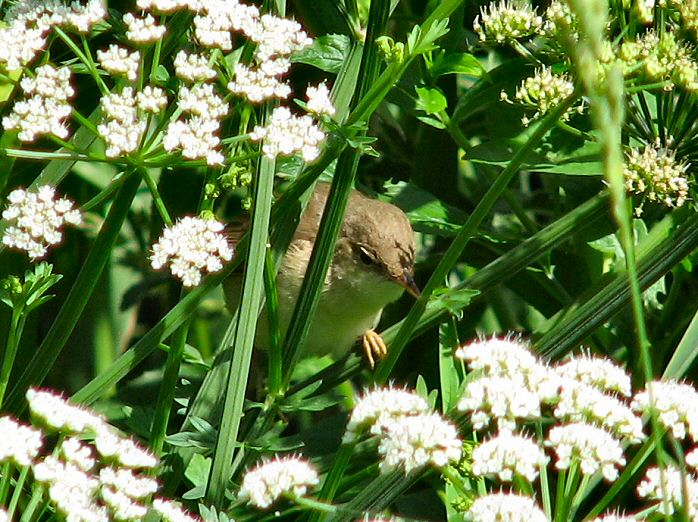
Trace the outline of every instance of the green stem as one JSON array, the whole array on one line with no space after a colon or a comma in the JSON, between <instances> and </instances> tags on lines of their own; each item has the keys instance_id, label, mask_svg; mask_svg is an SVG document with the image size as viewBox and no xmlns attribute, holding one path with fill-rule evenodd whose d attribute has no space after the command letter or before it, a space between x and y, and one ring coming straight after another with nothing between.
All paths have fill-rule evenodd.
<instances>
[{"instance_id":1,"label":"green stem","mask_svg":"<svg viewBox=\"0 0 698 522\"><path fill-rule=\"evenodd\" d=\"M5 352L3 356L2 368L0 370L0 406L2 405L9 381L10 376L13 366L26 319L24 315L25 311L24 303L18 307L13 307L10 328L8 335L7 343Z\"/></svg>"},{"instance_id":2,"label":"green stem","mask_svg":"<svg viewBox=\"0 0 698 522\"><path fill-rule=\"evenodd\" d=\"M331 467L325 477L319 496L320 499L327 501L332 501L340 485L340 481L346 470L353 454L354 444L342 444L336 454ZM319 522L322 518L320 513L314 513L309 518L308 522Z\"/></svg>"},{"instance_id":3,"label":"green stem","mask_svg":"<svg viewBox=\"0 0 698 522\"><path fill-rule=\"evenodd\" d=\"M159 192L156 184L147 169L138 169L149 190L154 204L164 224L168 227L172 225L172 220L161 196Z\"/></svg>"},{"instance_id":4,"label":"green stem","mask_svg":"<svg viewBox=\"0 0 698 522\"><path fill-rule=\"evenodd\" d=\"M576 101L578 94L574 93L547 115L540 123L526 143L520 148L483 197L459 232L435 269L421 295L406 317L401 328L390 347L388 355L378 368L374 379L381 384L386 382L402 351L411 337L412 332L425 310L431 294L440 286L452 268L459 259L465 247L484 219L489 213L530 152L540 143L543 138L570 106Z\"/></svg>"},{"instance_id":5,"label":"green stem","mask_svg":"<svg viewBox=\"0 0 698 522\"><path fill-rule=\"evenodd\" d=\"M35 482L31 497L29 502L26 507L24 507L21 518L20 518L19 522L31 522L33 518L35 512L37 508L42 501L45 488L42 484Z\"/></svg>"},{"instance_id":6,"label":"green stem","mask_svg":"<svg viewBox=\"0 0 698 522\"><path fill-rule=\"evenodd\" d=\"M13 494L9 504L6 510L8 516L8 520L14 520L14 513L16 509L20 499L22 497L24 484L28 475L30 468L29 466L25 466L20 469L20 474L14 486Z\"/></svg>"},{"instance_id":7,"label":"green stem","mask_svg":"<svg viewBox=\"0 0 698 522\"><path fill-rule=\"evenodd\" d=\"M14 471L14 466L10 460L3 465L2 470L2 476L0 480L0 505L5 506L9 492L12 482L12 475Z\"/></svg>"},{"instance_id":8,"label":"green stem","mask_svg":"<svg viewBox=\"0 0 698 522\"><path fill-rule=\"evenodd\" d=\"M160 385L153 424L151 430L150 448L157 455L161 454L163 448L175 393L176 386L189 328L192 319L190 318L182 324L175 334L169 350L161 385Z\"/></svg>"},{"instance_id":9,"label":"green stem","mask_svg":"<svg viewBox=\"0 0 698 522\"><path fill-rule=\"evenodd\" d=\"M282 382L282 371L283 365L282 356L281 335L279 321L279 304L278 289L276 285L276 272L272 253L270 249L267 249L265 259L265 268L264 273L266 297L266 309L268 324L270 343L268 355L269 360L268 365L268 382L269 396L274 397L278 396Z\"/></svg>"}]
</instances>

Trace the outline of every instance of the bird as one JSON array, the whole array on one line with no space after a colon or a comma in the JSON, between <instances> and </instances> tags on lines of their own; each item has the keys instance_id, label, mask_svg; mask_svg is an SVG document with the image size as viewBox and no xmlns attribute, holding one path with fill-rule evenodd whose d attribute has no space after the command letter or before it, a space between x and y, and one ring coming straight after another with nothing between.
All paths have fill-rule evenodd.
<instances>
[{"instance_id":1,"label":"bird","mask_svg":"<svg viewBox=\"0 0 698 522\"><path fill-rule=\"evenodd\" d=\"M418 299L419 291L414 279L415 238L409 219L401 209L389 203L370 198L355 189L350 193L343 221L332 259L322 289L315 315L302 348L302 356L316 356L329 355L336 360L345 355L359 340L370 368L387 354L386 344L375 330L385 306L399 298L405 290ZM330 187L328 183L318 182L280 265L276 280L280 331L283 336L288 328L313 248ZM226 303L231 313L239 306L242 280L239 274L228 277L224 283ZM255 348L269 349L270 340L266 309L262 309L257 325Z\"/></svg>"}]
</instances>

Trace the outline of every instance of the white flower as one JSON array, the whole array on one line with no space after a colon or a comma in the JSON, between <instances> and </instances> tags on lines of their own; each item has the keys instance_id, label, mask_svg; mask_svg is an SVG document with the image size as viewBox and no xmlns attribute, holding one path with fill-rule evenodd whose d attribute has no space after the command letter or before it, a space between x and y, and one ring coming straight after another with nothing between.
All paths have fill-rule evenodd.
<instances>
[{"instance_id":1,"label":"white flower","mask_svg":"<svg viewBox=\"0 0 698 522\"><path fill-rule=\"evenodd\" d=\"M114 490L122 493L132 499L142 499L156 492L159 486L158 482L153 478L145 476L139 476L130 469L123 468L117 469L110 467L105 467L100 470L99 477L102 486L107 486Z\"/></svg>"},{"instance_id":2,"label":"white flower","mask_svg":"<svg viewBox=\"0 0 698 522\"><path fill-rule=\"evenodd\" d=\"M416 469L429 464L439 468L460 459L462 450L462 444L455 426L444 419L439 414L434 413L414 416L403 416L386 425L385 431L382 435L378 451L383 457L379 467L384 472L399 468L407 474Z\"/></svg>"},{"instance_id":3,"label":"white flower","mask_svg":"<svg viewBox=\"0 0 698 522\"><path fill-rule=\"evenodd\" d=\"M109 487L102 487L100 492L101 496L105 503L111 510L115 520L126 521L134 521L132 522L142 521L147 513L147 508L132 499L123 492Z\"/></svg>"},{"instance_id":4,"label":"white flower","mask_svg":"<svg viewBox=\"0 0 698 522\"><path fill-rule=\"evenodd\" d=\"M131 52L127 49L112 43L106 51L98 50L96 54L102 68L111 74L124 75L131 81L137 80L140 58L140 51L135 51Z\"/></svg>"},{"instance_id":5,"label":"white flower","mask_svg":"<svg viewBox=\"0 0 698 522\"><path fill-rule=\"evenodd\" d=\"M698 447L694 447L690 452L686 453L685 457L685 461L687 465L695 469L698 469Z\"/></svg>"},{"instance_id":6,"label":"white flower","mask_svg":"<svg viewBox=\"0 0 698 522\"><path fill-rule=\"evenodd\" d=\"M179 120L169 123L163 141L163 148L169 152L177 149L181 149L182 156L188 159L204 159L208 165L213 166L223 164L224 156L217 150L220 140L216 134L219 129L218 121L204 117L194 116L185 120Z\"/></svg>"},{"instance_id":7,"label":"white flower","mask_svg":"<svg viewBox=\"0 0 698 522\"><path fill-rule=\"evenodd\" d=\"M213 79L218 75L213 68L209 66L209 57L203 54L188 53L182 50L177 53L174 61L175 73L178 78L191 82L205 81Z\"/></svg>"},{"instance_id":8,"label":"white flower","mask_svg":"<svg viewBox=\"0 0 698 522\"><path fill-rule=\"evenodd\" d=\"M554 449L557 459L555 465L556 469L561 470L569 469L573 462L577 462L583 474L590 475L600 471L605 479L610 482L615 480L618 475L618 468L624 466L626 461L620 443L604 430L593 425L580 423L553 427L549 432L546 444Z\"/></svg>"},{"instance_id":9,"label":"white flower","mask_svg":"<svg viewBox=\"0 0 698 522\"><path fill-rule=\"evenodd\" d=\"M546 465L549 459L538 444L528 437L517 435L505 431L479 445L473 450L472 459L472 469L475 476L496 475L501 481L512 481L515 475L525 477L529 482L533 482L539 474L539 467Z\"/></svg>"},{"instance_id":10,"label":"white flower","mask_svg":"<svg viewBox=\"0 0 698 522\"><path fill-rule=\"evenodd\" d=\"M234 66L235 73L234 80L228 83L227 87L231 92L245 96L250 101L256 103L272 98L287 98L291 92L291 87L286 83L280 80L273 75L268 75L264 71L250 68L243 64L239 63Z\"/></svg>"},{"instance_id":11,"label":"white flower","mask_svg":"<svg viewBox=\"0 0 698 522\"><path fill-rule=\"evenodd\" d=\"M89 0L83 5L78 2L71 2L69 7L70 11L65 18L65 23L69 26L71 26L81 33L88 33L98 23L106 18L107 12L104 0Z\"/></svg>"},{"instance_id":12,"label":"white flower","mask_svg":"<svg viewBox=\"0 0 698 522\"><path fill-rule=\"evenodd\" d=\"M391 424L397 419L404 416L411 416L424 414L429 412L430 408L425 399L418 395L405 389L387 387L389 388L378 388L364 394L362 398L358 400L352 411L343 440L343 442L352 442L364 430L368 428L371 435L380 435Z\"/></svg>"},{"instance_id":13,"label":"white flower","mask_svg":"<svg viewBox=\"0 0 698 522\"><path fill-rule=\"evenodd\" d=\"M629 515L623 515L616 513L605 514L605 515L594 518L589 522L636 522L641 519L636 518L635 516Z\"/></svg>"},{"instance_id":14,"label":"white flower","mask_svg":"<svg viewBox=\"0 0 698 522\"><path fill-rule=\"evenodd\" d=\"M119 157L133 152L138 148L147 125L146 121L138 116L137 105L138 99L132 87L126 87L122 91L109 93L100 99L103 112L107 118L105 123L98 125L97 129L107 145L105 156L112 158Z\"/></svg>"},{"instance_id":15,"label":"white flower","mask_svg":"<svg viewBox=\"0 0 698 522\"><path fill-rule=\"evenodd\" d=\"M615 392L625 397L630 397L632 392L630 377L624 369L616 365L609 359L582 354L568 359L556 365L553 369L561 378L571 379L594 386L604 392Z\"/></svg>"},{"instance_id":16,"label":"white flower","mask_svg":"<svg viewBox=\"0 0 698 522\"><path fill-rule=\"evenodd\" d=\"M26 65L34 59L40 51L44 49L47 39L47 29L33 26L25 20L14 20L6 27L0 28L0 38L4 44L0 48L0 64L4 64L8 71L12 71L20 68Z\"/></svg>"},{"instance_id":17,"label":"white flower","mask_svg":"<svg viewBox=\"0 0 698 522\"><path fill-rule=\"evenodd\" d=\"M67 520L84 521L106 521L110 520L105 509L96 503L96 498L99 487L99 481L93 476L82 471L74 464L60 462L57 458L50 456L33 467L34 478L38 481L48 484L49 496L58 509L65 515Z\"/></svg>"},{"instance_id":18,"label":"white flower","mask_svg":"<svg viewBox=\"0 0 698 522\"><path fill-rule=\"evenodd\" d=\"M129 123L137 120L136 101L133 87L127 87L119 92L112 92L100 98L100 104L105 115L114 120L125 123Z\"/></svg>"},{"instance_id":19,"label":"white flower","mask_svg":"<svg viewBox=\"0 0 698 522\"><path fill-rule=\"evenodd\" d=\"M559 105L574 92L574 84L568 74L556 74L548 67L544 66L535 71L534 75L523 80L521 84L517 89L515 96L516 100L529 107L535 109L535 114L530 118L525 115L522 119L522 123L527 126L530 122L540 118ZM576 109L570 108L562 116L562 120L568 120L574 111L581 112L581 106Z\"/></svg>"},{"instance_id":20,"label":"white flower","mask_svg":"<svg viewBox=\"0 0 698 522\"><path fill-rule=\"evenodd\" d=\"M543 20L541 16L537 15L532 5L524 0L501 0L496 3L492 2L485 7L481 7L480 15L475 18L473 25L475 31L482 41L489 40L502 43L512 39L520 39L535 35L541 32L543 25Z\"/></svg>"},{"instance_id":21,"label":"white flower","mask_svg":"<svg viewBox=\"0 0 698 522\"><path fill-rule=\"evenodd\" d=\"M558 402L554 410L554 416L558 419L575 422L583 421L597 424L602 426L614 434L632 443L638 443L645 439L642 420L634 414L628 406L616 398L605 394L595 387L570 379L564 379L561 384Z\"/></svg>"},{"instance_id":22,"label":"white flower","mask_svg":"<svg viewBox=\"0 0 698 522\"><path fill-rule=\"evenodd\" d=\"M67 437L60 446L61 453L67 462L75 465L81 470L86 472L91 470L95 466L96 462L91 447L84 443L79 439L75 437Z\"/></svg>"},{"instance_id":23,"label":"white flower","mask_svg":"<svg viewBox=\"0 0 698 522\"><path fill-rule=\"evenodd\" d=\"M698 440L698 394L692 385L672 381L652 381L643 392L636 394L631 405L634 410L643 413L648 412L652 407L655 411L659 422L666 428L671 430L673 437L680 439L685 439L687 431L693 441ZM650 396L648 389L652 391L653 404L650 404Z\"/></svg>"},{"instance_id":24,"label":"white flower","mask_svg":"<svg viewBox=\"0 0 698 522\"><path fill-rule=\"evenodd\" d=\"M136 5L142 10L157 11L164 14L170 14L182 9L188 8L190 4L190 0L137 0Z\"/></svg>"},{"instance_id":25,"label":"white flower","mask_svg":"<svg viewBox=\"0 0 698 522\"><path fill-rule=\"evenodd\" d=\"M130 439L120 437L116 434L105 424L96 431L94 443L99 454L103 457L114 460L123 466L130 468L153 468L157 466L158 460L153 454Z\"/></svg>"},{"instance_id":26,"label":"white flower","mask_svg":"<svg viewBox=\"0 0 698 522\"><path fill-rule=\"evenodd\" d=\"M45 424L58 431L78 433L95 432L103 428L106 424L102 418L85 409L70 404L61 396L48 391L31 388L25 393L31 413Z\"/></svg>"},{"instance_id":27,"label":"white flower","mask_svg":"<svg viewBox=\"0 0 698 522\"><path fill-rule=\"evenodd\" d=\"M647 144L642 152L635 148L629 148L624 171L626 189L631 192L644 195L651 201L661 203L668 207L680 207L688 200L689 192L689 176L687 172L690 166L690 162L677 160L675 152L658 141L653 144Z\"/></svg>"},{"instance_id":28,"label":"white flower","mask_svg":"<svg viewBox=\"0 0 698 522\"><path fill-rule=\"evenodd\" d=\"M266 127L256 126L250 136L252 140L257 141L264 140L262 151L268 158L274 158L278 155L290 155L299 151L304 160L310 162L317 158L320 153L320 144L325 139L325 135L313 121L311 117L307 115L299 117L292 115L288 107L276 107L273 112Z\"/></svg>"},{"instance_id":29,"label":"white flower","mask_svg":"<svg viewBox=\"0 0 698 522\"><path fill-rule=\"evenodd\" d=\"M694 520L698 512L698 483L695 477L671 466L661 470L657 467L648 468L644 478L637 487L637 493L640 497L659 501L658 512L665 515L672 515L677 510L681 510L686 504L689 517ZM687 493L687 502L684 503L684 485Z\"/></svg>"},{"instance_id":30,"label":"white flower","mask_svg":"<svg viewBox=\"0 0 698 522\"><path fill-rule=\"evenodd\" d=\"M219 271L223 265L223 261L229 261L233 255L233 250L229 245L223 232L224 224L214 220L207 220L196 217L184 217L171 226L166 228L158 241L153 247L153 253L150 258L152 267L158 269L169 263L172 274L183 281L184 286L197 286L200 282L204 271L209 273Z\"/></svg>"},{"instance_id":31,"label":"white flower","mask_svg":"<svg viewBox=\"0 0 698 522\"><path fill-rule=\"evenodd\" d=\"M248 29L247 36L258 44L255 54L257 61L261 63L271 60L279 56L284 57L311 45L313 41L302 29L300 24L292 20L282 18L269 14L264 14L259 18L259 22Z\"/></svg>"},{"instance_id":32,"label":"white flower","mask_svg":"<svg viewBox=\"0 0 698 522\"><path fill-rule=\"evenodd\" d=\"M501 492L480 497L475 500L466 514L466 520L474 522L548 522L545 515L532 498L511 493L505 493Z\"/></svg>"},{"instance_id":33,"label":"white flower","mask_svg":"<svg viewBox=\"0 0 698 522\"><path fill-rule=\"evenodd\" d=\"M81 223L81 215L79 211L73 208L73 203L65 198L55 199L56 193L53 187L46 185L41 185L34 193L17 188L8 195L8 205L2 214L3 219L7 220L7 227L3 233L2 242L9 247L26 251L32 260L43 257L47 252L47 248L60 242L62 238L61 227L66 223L76 225Z\"/></svg>"},{"instance_id":34,"label":"white flower","mask_svg":"<svg viewBox=\"0 0 698 522\"><path fill-rule=\"evenodd\" d=\"M319 481L318 474L307 461L298 457L278 457L270 461L263 463L245 474L239 493L239 498L259 508L267 508L285 494L291 494L295 496L304 496L308 487L317 485Z\"/></svg>"},{"instance_id":35,"label":"white flower","mask_svg":"<svg viewBox=\"0 0 698 522\"><path fill-rule=\"evenodd\" d=\"M136 95L136 100L138 107L145 112L158 113L162 111L167 105L167 98L163 90L159 87L145 86L142 91Z\"/></svg>"},{"instance_id":36,"label":"white flower","mask_svg":"<svg viewBox=\"0 0 698 522\"><path fill-rule=\"evenodd\" d=\"M67 67L55 68L48 64L37 68L35 78L25 77L20 83L25 95L25 99L14 104L12 111L8 116L3 118L2 123L5 130L19 130L18 139L27 142L33 141L38 137L52 134L60 138L66 138L68 134L68 129L64 121L71 113L72 108L67 101L75 92L70 84L70 71Z\"/></svg>"},{"instance_id":37,"label":"white flower","mask_svg":"<svg viewBox=\"0 0 698 522\"><path fill-rule=\"evenodd\" d=\"M499 430L515 430L517 419L539 418L541 414L539 397L528 389L512 379L497 377L483 377L467 383L462 396L457 406L459 411L472 411L471 420L474 429L479 430L489 425L492 419L496 420Z\"/></svg>"},{"instance_id":38,"label":"white flower","mask_svg":"<svg viewBox=\"0 0 698 522\"><path fill-rule=\"evenodd\" d=\"M0 438L2 442L0 445L0 462L5 462L11 460L20 466L29 466L36 457L43 444L43 440L41 431L28 426L22 425L12 418L6 416L0 418Z\"/></svg>"},{"instance_id":39,"label":"white flower","mask_svg":"<svg viewBox=\"0 0 698 522\"><path fill-rule=\"evenodd\" d=\"M178 106L184 111L196 116L204 117L207 119L221 119L228 113L228 104L215 92L215 88L213 84L200 84L191 88L184 86L180 88L178 96Z\"/></svg>"},{"instance_id":40,"label":"white flower","mask_svg":"<svg viewBox=\"0 0 698 522\"><path fill-rule=\"evenodd\" d=\"M171 501L159 498L154 498L152 504L152 509L163 517L164 522L198 522L202 519L193 516Z\"/></svg>"},{"instance_id":41,"label":"white flower","mask_svg":"<svg viewBox=\"0 0 698 522\"><path fill-rule=\"evenodd\" d=\"M139 18L130 13L123 15L123 21L127 27L126 37L132 42L141 44L152 43L162 38L166 31L166 27L157 25L152 15L148 14L143 18Z\"/></svg>"},{"instance_id":42,"label":"white flower","mask_svg":"<svg viewBox=\"0 0 698 522\"><path fill-rule=\"evenodd\" d=\"M326 84L323 82L316 87L310 86L306 89L307 105L308 110L314 114L321 115L333 116L336 111L330 98L330 92Z\"/></svg>"}]
</instances>

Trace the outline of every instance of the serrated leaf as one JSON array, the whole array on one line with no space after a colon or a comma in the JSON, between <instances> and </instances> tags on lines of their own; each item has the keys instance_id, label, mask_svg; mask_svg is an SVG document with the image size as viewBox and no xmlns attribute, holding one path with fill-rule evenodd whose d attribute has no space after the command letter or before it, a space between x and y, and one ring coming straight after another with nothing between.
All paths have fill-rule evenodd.
<instances>
[{"instance_id":1,"label":"serrated leaf","mask_svg":"<svg viewBox=\"0 0 698 522\"><path fill-rule=\"evenodd\" d=\"M331 34L318 37L314 39L313 44L296 53L292 57L292 62L311 65L323 71L334 74L338 73L349 54L350 40L347 35L335 34Z\"/></svg>"}]
</instances>

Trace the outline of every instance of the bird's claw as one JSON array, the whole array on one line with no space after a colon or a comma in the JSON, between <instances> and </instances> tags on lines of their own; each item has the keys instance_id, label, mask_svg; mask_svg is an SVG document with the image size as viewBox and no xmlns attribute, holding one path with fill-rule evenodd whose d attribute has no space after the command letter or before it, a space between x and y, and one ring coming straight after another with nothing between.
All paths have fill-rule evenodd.
<instances>
[{"instance_id":1,"label":"bird's claw","mask_svg":"<svg viewBox=\"0 0 698 522\"><path fill-rule=\"evenodd\" d=\"M367 330L362 336L362 345L365 356L372 370L375 366L375 360L381 361L387 354L387 347L381 336L373 330Z\"/></svg>"}]
</instances>

